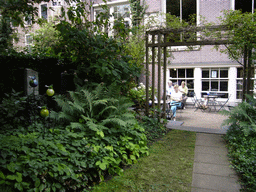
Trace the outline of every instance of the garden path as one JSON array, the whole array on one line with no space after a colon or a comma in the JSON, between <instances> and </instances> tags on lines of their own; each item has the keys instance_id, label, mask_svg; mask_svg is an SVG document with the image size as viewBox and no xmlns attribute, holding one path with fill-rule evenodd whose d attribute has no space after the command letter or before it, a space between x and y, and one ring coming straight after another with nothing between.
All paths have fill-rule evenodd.
<instances>
[{"instance_id":1,"label":"garden path","mask_svg":"<svg viewBox=\"0 0 256 192\"><path fill-rule=\"evenodd\" d=\"M228 117L212 112L203 112L199 110L195 111L192 107L184 110L180 110L176 117L177 121L181 121L184 123L180 126L171 126L171 120L167 124L167 128L172 129L177 129L197 132L196 138L195 151L193 170L192 184L192 188L191 192L211 192L218 191L233 192L237 192L242 188L238 182L239 179L235 171L230 167L230 163L227 155L228 153L224 139L223 140L222 135L226 133L227 127L222 125L222 122Z\"/></svg>"}]
</instances>

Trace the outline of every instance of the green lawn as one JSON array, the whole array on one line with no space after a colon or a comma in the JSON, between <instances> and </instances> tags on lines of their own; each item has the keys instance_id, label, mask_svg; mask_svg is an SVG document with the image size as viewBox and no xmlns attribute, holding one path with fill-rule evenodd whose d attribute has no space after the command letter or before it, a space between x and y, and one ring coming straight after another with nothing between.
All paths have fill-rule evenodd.
<instances>
[{"instance_id":1,"label":"green lawn","mask_svg":"<svg viewBox=\"0 0 256 192\"><path fill-rule=\"evenodd\" d=\"M133 165L129 168L124 171L124 175L120 176L114 176L111 180L102 183L98 186L94 187L94 192L103 192L114 191L118 192L137 191L152 191L156 192L157 191L161 192L170 191L183 191L191 191L192 176L194 157L194 151L195 145L196 133L192 132L183 131L177 130L172 130L165 136L159 141L153 144L150 148L150 155L146 157L140 159L137 164Z\"/></svg>"}]
</instances>

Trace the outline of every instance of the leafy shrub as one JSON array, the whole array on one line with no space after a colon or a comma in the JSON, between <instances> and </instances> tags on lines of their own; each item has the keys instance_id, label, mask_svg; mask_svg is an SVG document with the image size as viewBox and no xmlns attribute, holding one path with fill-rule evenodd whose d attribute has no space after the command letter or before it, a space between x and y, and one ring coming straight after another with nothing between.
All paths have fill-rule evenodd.
<instances>
[{"instance_id":1,"label":"leafy shrub","mask_svg":"<svg viewBox=\"0 0 256 192\"><path fill-rule=\"evenodd\" d=\"M165 127L163 123L159 122L158 118L152 118L145 116L143 116L141 120L141 126L145 129L145 133L147 138L149 142L150 143L151 143L160 138L167 133L166 127Z\"/></svg>"},{"instance_id":2,"label":"leafy shrub","mask_svg":"<svg viewBox=\"0 0 256 192\"><path fill-rule=\"evenodd\" d=\"M146 88L144 84L142 83L139 84L139 86L136 86L136 84L132 83L132 87L129 91L128 93L128 97L133 101L134 101L138 108L141 108L145 106L146 100ZM151 96L152 94L152 90L150 86L149 91L149 95Z\"/></svg>"},{"instance_id":3,"label":"leafy shrub","mask_svg":"<svg viewBox=\"0 0 256 192\"><path fill-rule=\"evenodd\" d=\"M89 180L86 176L81 174L81 172L85 172L89 170L91 165L87 161L88 152L93 149L89 147L85 147L88 142L84 139L85 134L81 133L77 134L73 133L69 130L55 129L54 131L52 129L44 131L46 133L39 132L35 132L24 134L20 134L13 136L6 136L1 138L1 148L0 146L1 153L0 176L0 182L2 190L5 186L10 186L19 190L20 191L40 191L44 190L49 191L64 191L65 188L77 189L80 185L85 187ZM40 124L36 126L40 129ZM29 127L33 129L37 127Z\"/></svg>"},{"instance_id":4,"label":"leafy shrub","mask_svg":"<svg viewBox=\"0 0 256 192\"><path fill-rule=\"evenodd\" d=\"M11 91L13 92L9 94L5 93L6 97L4 98L3 99L1 104L0 105L0 125L1 125L0 129L1 131L4 130L4 131L9 130L13 128L13 126L22 124L23 121L24 123L25 117L23 113L22 115L22 111L25 109L26 97L21 97L21 92L17 92L14 90Z\"/></svg>"},{"instance_id":5,"label":"leafy shrub","mask_svg":"<svg viewBox=\"0 0 256 192\"><path fill-rule=\"evenodd\" d=\"M128 109L130 105L126 98L122 97L115 99L108 96L110 95L103 86L99 85L96 90L91 92L83 89L76 92L69 92L71 97L67 98L60 96L55 96L55 99L62 109L59 113L53 111L51 116L59 120L64 121L65 126L53 127L47 130L44 124L36 123L28 127L26 132L13 132L12 136L0 134L0 149L1 153L0 168L0 189L5 190L9 187L18 189L20 191L47 191L84 190L96 182L103 181L106 174L122 174L122 166L134 163L142 155L148 154L147 141L144 133L144 129L139 125L134 116Z\"/></svg>"},{"instance_id":6,"label":"leafy shrub","mask_svg":"<svg viewBox=\"0 0 256 192\"><path fill-rule=\"evenodd\" d=\"M244 191L256 191L256 117L256 110L255 108L256 104L256 100L251 97L247 95L248 100L239 104L238 106L229 111L222 112L230 117L224 122L230 126L225 137L228 143L229 155L231 159L233 166L237 172L241 177L241 181L244 186Z\"/></svg>"}]
</instances>

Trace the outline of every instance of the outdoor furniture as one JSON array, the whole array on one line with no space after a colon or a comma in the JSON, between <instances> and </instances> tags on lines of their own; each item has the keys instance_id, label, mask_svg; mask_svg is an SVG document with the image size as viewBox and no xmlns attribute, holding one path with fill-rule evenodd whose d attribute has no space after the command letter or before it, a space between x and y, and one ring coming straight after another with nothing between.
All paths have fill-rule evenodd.
<instances>
[{"instance_id":1,"label":"outdoor furniture","mask_svg":"<svg viewBox=\"0 0 256 192\"><path fill-rule=\"evenodd\" d=\"M216 94L209 95L211 94L207 95L202 96L206 99L206 105L210 112L213 108L214 110L215 111L216 111L216 107L218 103L217 104L216 98L218 98L218 95Z\"/></svg>"},{"instance_id":2,"label":"outdoor furniture","mask_svg":"<svg viewBox=\"0 0 256 192\"><path fill-rule=\"evenodd\" d=\"M195 111L198 111L196 110L201 109L201 111L204 111L202 104L202 100L197 98L197 97L194 93L194 96L192 100L193 102L193 104L196 109Z\"/></svg>"},{"instance_id":3,"label":"outdoor furniture","mask_svg":"<svg viewBox=\"0 0 256 192\"><path fill-rule=\"evenodd\" d=\"M222 108L226 107L225 106L228 102L231 96L231 94L230 94L227 100L223 102L219 102L217 103L221 106L220 107L217 112L219 112Z\"/></svg>"}]
</instances>

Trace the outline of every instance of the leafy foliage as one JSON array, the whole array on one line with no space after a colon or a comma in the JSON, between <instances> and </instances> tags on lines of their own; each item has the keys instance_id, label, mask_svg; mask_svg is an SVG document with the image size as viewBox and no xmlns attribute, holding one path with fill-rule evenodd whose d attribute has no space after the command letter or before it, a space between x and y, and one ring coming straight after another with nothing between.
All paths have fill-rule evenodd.
<instances>
[{"instance_id":1,"label":"leafy foliage","mask_svg":"<svg viewBox=\"0 0 256 192\"><path fill-rule=\"evenodd\" d=\"M255 31L255 26L254 21L256 17L256 13L241 13L241 11L225 11L223 17L220 17L221 23L222 24L227 26L230 30L226 31L224 35L227 35L229 39L232 43L227 45L227 49L222 50L223 52L228 53L229 57L234 60L238 60L243 57L244 49L246 45L248 49L251 49L255 47L255 44L256 36L253 32ZM255 58L255 54L253 52L253 58Z\"/></svg>"},{"instance_id":2,"label":"leafy foliage","mask_svg":"<svg viewBox=\"0 0 256 192\"><path fill-rule=\"evenodd\" d=\"M2 102L0 105L0 123L1 127L0 128L1 132L4 131L8 131L14 128L14 126L18 126L23 124L25 120L25 115L21 113L25 110L26 97L21 97L21 92L17 92L14 90L12 90L12 93L8 94L7 93L5 94L6 96L7 97L3 98Z\"/></svg>"},{"instance_id":3,"label":"leafy foliage","mask_svg":"<svg viewBox=\"0 0 256 192\"><path fill-rule=\"evenodd\" d=\"M256 112L255 108L256 104L256 100L247 94L248 102L244 102L240 103L237 107L235 107L230 111L222 111L223 114L229 115L229 119L226 120L226 124L230 125L225 138L228 142L229 156L231 159L233 166L241 177L241 181L244 186L244 191L256 191L256 168L255 164L256 154L256 119L255 121Z\"/></svg>"},{"instance_id":4,"label":"leafy foliage","mask_svg":"<svg viewBox=\"0 0 256 192\"><path fill-rule=\"evenodd\" d=\"M47 56L47 55L49 56L53 54L52 47L55 46L56 43L59 42L60 38L60 32L55 29L55 23L51 21L52 22L47 22L43 23L41 27L32 34L33 42L32 54L36 54L36 55L40 54L41 55L43 54Z\"/></svg>"},{"instance_id":5,"label":"leafy foliage","mask_svg":"<svg viewBox=\"0 0 256 192\"><path fill-rule=\"evenodd\" d=\"M248 95L247 96L248 101L240 103L237 107L235 107L230 111L223 111L222 113L226 115L230 115L228 119L224 121L225 124L234 126L239 128L241 134L246 137L249 136L255 136L256 134L256 111L255 107L256 105L256 101L252 96Z\"/></svg>"},{"instance_id":6,"label":"leafy foliage","mask_svg":"<svg viewBox=\"0 0 256 192\"><path fill-rule=\"evenodd\" d=\"M131 62L131 57L124 54L124 48L123 44L119 43L114 39L101 34L95 34L87 29L79 29L67 23L62 23L58 25L58 30L60 31L62 39L54 48L55 53L58 58L62 59L66 59L72 65L75 70L76 74L76 83L82 86L85 84L85 79L87 84L94 83L99 83L103 82L108 85L115 83L119 86L125 87L126 84L135 76L139 76L139 72L138 67Z\"/></svg>"},{"instance_id":7,"label":"leafy foliage","mask_svg":"<svg viewBox=\"0 0 256 192\"><path fill-rule=\"evenodd\" d=\"M12 135L0 134L0 149L1 153L0 166L0 189L4 190L9 188L21 191L40 191L44 190L48 191L83 190L97 182L103 181L105 176L109 174L122 174L124 165L135 163L140 156L148 154L147 141L143 128L139 125L134 116L127 108L131 105L124 96L117 99L109 96L114 94L109 93L104 85L100 85L93 91L82 89L76 92L69 92L69 99L62 96L55 96L55 99L62 109L59 113L53 111L50 116L62 121L59 126L51 127L46 127L45 123L36 122L25 129L15 129Z\"/></svg>"},{"instance_id":8,"label":"leafy foliage","mask_svg":"<svg viewBox=\"0 0 256 192\"><path fill-rule=\"evenodd\" d=\"M141 126L145 129L145 133L150 144L152 144L154 142L158 139L164 136L167 132L167 130L165 126L160 122L159 122L158 118L153 118L145 116L143 116L141 120Z\"/></svg>"}]
</instances>

